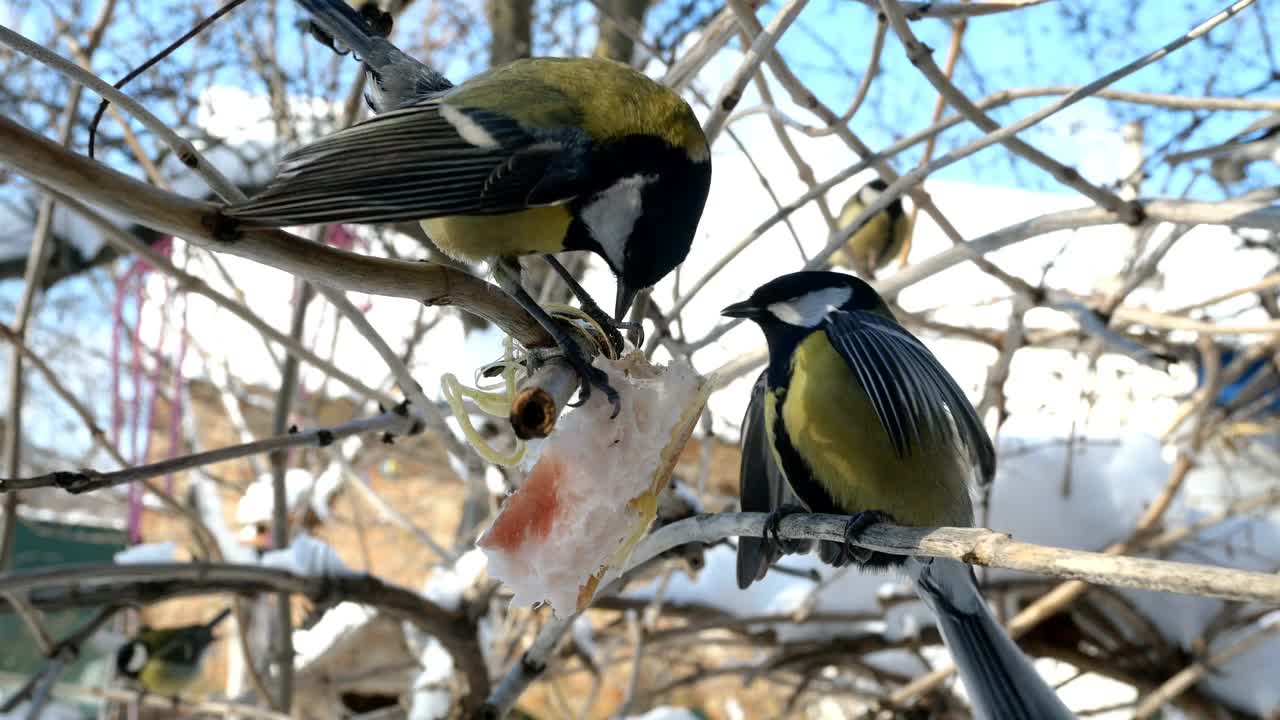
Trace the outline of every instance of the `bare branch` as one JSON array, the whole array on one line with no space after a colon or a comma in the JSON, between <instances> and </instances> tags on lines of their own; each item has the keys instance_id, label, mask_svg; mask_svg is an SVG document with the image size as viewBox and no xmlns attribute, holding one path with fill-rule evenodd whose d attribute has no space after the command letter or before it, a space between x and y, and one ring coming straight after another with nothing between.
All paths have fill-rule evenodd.
<instances>
[{"instance_id":1,"label":"bare branch","mask_svg":"<svg viewBox=\"0 0 1280 720\"><path fill-rule=\"evenodd\" d=\"M990 15L1025 9L1046 3L1051 0L976 0L972 2L902 2L901 5L907 19L913 21L930 18L953 19L951 20ZM857 0L863 4L873 8L877 7L877 0Z\"/></svg>"},{"instance_id":2,"label":"bare branch","mask_svg":"<svg viewBox=\"0 0 1280 720\"><path fill-rule=\"evenodd\" d=\"M421 430L421 425L408 414L407 406L399 406L396 410L334 427L295 432L260 441L187 455L145 465L140 465L104 473L91 470L61 471L35 477L0 479L0 493L43 487L57 487L74 494L90 492L136 481L153 479L177 472L250 456L306 446L325 447L336 441L362 433L383 431L399 435L410 435Z\"/></svg>"}]
</instances>

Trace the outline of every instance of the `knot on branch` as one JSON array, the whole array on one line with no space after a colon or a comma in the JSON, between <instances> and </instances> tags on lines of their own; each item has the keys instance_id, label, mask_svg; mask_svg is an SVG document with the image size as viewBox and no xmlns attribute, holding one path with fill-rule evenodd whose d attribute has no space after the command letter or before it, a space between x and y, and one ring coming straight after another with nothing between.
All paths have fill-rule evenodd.
<instances>
[{"instance_id":1,"label":"knot on branch","mask_svg":"<svg viewBox=\"0 0 1280 720\"><path fill-rule=\"evenodd\" d=\"M59 471L52 474L52 482L54 486L73 494L78 494L97 488L96 481L101 477L100 473L91 469L83 469L79 471Z\"/></svg>"},{"instance_id":2,"label":"knot on branch","mask_svg":"<svg viewBox=\"0 0 1280 720\"><path fill-rule=\"evenodd\" d=\"M1121 205L1118 211L1120 221L1129 226L1138 226L1144 223L1147 218L1147 214L1142 204L1136 200L1129 200Z\"/></svg>"},{"instance_id":3,"label":"knot on branch","mask_svg":"<svg viewBox=\"0 0 1280 720\"><path fill-rule=\"evenodd\" d=\"M539 387L532 387L521 390L513 402L510 417L510 423L517 436L522 440L546 437L553 428L557 413L555 402L547 391Z\"/></svg>"},{"instance_id":4,"label":"knot on branch","mask_svg":"<svg viewBox=\"0 0 1280 720\"><path fill-rule=\"evenodd\" d=\"M229 244L235 242L240 239L241 231L236 221L225 215L218 209L201 214L199 220L200 224L207 230L210 237L217 242Z\"/></svg>"},{"instance_id":5,"label":"knot on branch","mask_svg":"<svg viewBox=\"0 0 1280 720\"><path fill-rule=\"evenodd\" d=\"M959 558L964 562L971 565L992 566L1004 545L1012 540L1012 536L1008 533L987 530L983 535L979 537L967 551Z\"/></svg>"},{"instance_id":6,"label":"knot on branch","mask_svg":"<svg viewBox=\"0 0 1280 720\"><path fill-rule=\"evenodd\" d=\"M909 60L913 66L919 66L927 60L934 50L931 47L925 44L915 40L911 40L905 43Z\"/></svg>"},{"instance_id":7,"label":"knot on branch","mask_svg":"<svg viewBox=\"0 0 1280 720\"><path fill-rule=\"evenodd\" d=\"M924 2L918 6L907 11L905 15L906 19L910 21L917 21L927 18L932 9L933 2Z\"/></svg>"}]
</instances>

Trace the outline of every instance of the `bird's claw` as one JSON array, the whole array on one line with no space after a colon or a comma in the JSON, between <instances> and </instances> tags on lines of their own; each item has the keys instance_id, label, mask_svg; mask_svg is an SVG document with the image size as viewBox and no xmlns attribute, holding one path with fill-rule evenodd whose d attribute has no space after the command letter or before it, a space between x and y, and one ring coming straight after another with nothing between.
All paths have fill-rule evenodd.
<instances>
[{"instance_id":1,"label":"bird's claw","mask_svg":"<svg viewBox=\"0 0 1280 720\"><path fill-rule=\"evenodd\" d=\"M867 529L876 524L888 522L893 522L893 518L887 513L877 510L869 510L856 513L848 518L843 531L845 556L860 565L867 563L874 556L874 551L860 546L856 544Z\"/></svg>"},{"instance_id":2,"label":"bird's claw","mask_svg":"<svg viewBox=\"0 0 1280 720\"><path fill-rule=\"evenodd\" d=\"M617 321L614 326L620 331L626 331L628 334L628 338L634 346L638 348L643 346L645 338L643 322L639 321Z\"/></svg>"},{"instance_id":3,"label":"bird's claw","mask_svg":"<svg viewBox=\"0 0 1280 720\"><path fill-rule=\"evenodd\" d=\"M617 417L621 408L620 394L609 383L607 373L587 363L580 353L568 352L566 356L580 377L580 390L577 402L568 404L569 407L578 407L586 403L590 396L593 386L605 393L606 398L612 407L611 420Z\"/></svg>"},{"instance_id":4,"label":"bird's claw","mask_svg":"<svg viewBox=\"0 0 1280 720\"><path fill-rule=\"evenodd\" d=\"M531 375L537 371L540 367L550 360L567 356L562 348L555 346L553 347L546 347L532 348L527 351L525 364L527 372Z\"/></svg>"},{"instance_id":5,"label":"bird's claw","mask_svg":"<svg viewBox=\"0 0 1280 720\"><path fill-rule=\"evenodd\" d=\"M780 534L780 525L782 520L786 517L790 515L807 512L805 508L798 505L790 504L783 504L768 514L764 527L764 536L766 540L781 545L782 541Z\"/></svg>"}]
</instances>

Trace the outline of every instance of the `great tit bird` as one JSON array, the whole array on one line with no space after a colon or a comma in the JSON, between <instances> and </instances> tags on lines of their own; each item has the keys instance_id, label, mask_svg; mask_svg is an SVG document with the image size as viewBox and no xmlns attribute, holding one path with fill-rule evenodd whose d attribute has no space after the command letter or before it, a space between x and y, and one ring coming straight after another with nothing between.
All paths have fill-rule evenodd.
<instances>
[{"instance_id":1,"label":"great tit bird","mask_svg":"<svg viewBox=\"0 0 1280 720\"><path fill-rule=\"evenodd\" d=\"M722 315L753 320L765 332L770 361L757 382L743 429L742 508L770 512L771 537L739 540L738 579L742 589L761 577L778 556L804 547L776 543L777 524L787 513L805 511L851 515L843 543L823 541L818 550L824 560L837 566L853 561L865 568L902 568L912 577L918 594L936 615L941 635L953 655L978 716L1001 720L1073 717L989 612L970 566L950 559L909 557L868 551L851 544L865 528L884 519L912 526L971 526L974 521L970 487L977 476L989 481L995 470L995 450L973 407L952 378L924 344L899 324L878 294L864 281L843 273L810 271L784 275L760 287L746 300L724 308Z\"/></svg>"},{"instance_id":2,"label":"great tit bird","mask_svg":"<svg viewBox=\"0 0 1280 720\"><path fill-rule=\"evenodd\" d=\"M833 265L849 268L863 277L874 278L876 272L890 263L901 251L911 234L911 217L905 213L901 198L895 198L888 206L865 221L853 234L842 248L831 256ZM862 212L879 198L888 186L882 179L876 178L861 187L844 205L838 218L838 227L846 230Z\"/></svg>"},{"instance_id":3,"label":"great tit bird","mask_svg":"<svg viewBox=\"0 0 1280 720\"><path fill-rule=\"evenodd\" d=\"M223 209L232 227L277 227L308 224L419 221L440 250L463 261L494 260L497 280L557 340L584 379L583 400L596 385L618 403L602 372L590 367L562 330L520 286L519 256L540 252L567 281L573 281L551 253L583 249L601 256L618 279L614 318L622 322L638 290L653 286L686 258L708 194L712 169L708 141L690 106L677 93L623 64L598 58L539 58L519 60L483 73L455 87L436 71L402 53L376 30L368 12L356 12L340 0L297 0L321 30L361 59L371 81L367 101L379 115L295 150L284 158L277 175L258 196ZM599 312L576 282L569 282L586 310Z\"/></svg>"},{"instance_id":4,"label":"great tit bird","mask_svg":"<svg viewBox=\"0 0 1280 720\"><path fill-rule=\"evenodd\" d=\"M118 650L116 660L118 672L133 681L145 692L177 699L198 678L202 660L215 638L212 630L232 612L228 607L207 623L159 629L143 626L136 635Z\"/></svg>"},{"instance_id":5,"label":"great tit bird","mask_svg":"<svg viewBox=\"0 0 1280 720\"><path fill-rule=\"evenodd\" d=\"M1171 166L1206 157L1211 158L1210 175L1223 184L1237 183L1245 179L1248 166L1254 162L1268 160L1274 163L1280 162L1280 114L1272 114L1255 121L1224 142L1193 150L1169 155L1166 160Z\"/></svg>"}]
</instances>

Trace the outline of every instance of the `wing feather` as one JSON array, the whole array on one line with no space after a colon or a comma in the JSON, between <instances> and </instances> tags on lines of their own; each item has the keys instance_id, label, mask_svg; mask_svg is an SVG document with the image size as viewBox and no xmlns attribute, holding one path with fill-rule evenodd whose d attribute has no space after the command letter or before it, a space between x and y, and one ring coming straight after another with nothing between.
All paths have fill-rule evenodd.
<instances>
[{"instance_id":1,"label":"wing feather","mask_svg":"<svg viewBox=\"0 0 1280 720\"><path fill-rule=\"evenodd\" d=\"M740 502L742 511L769 513L784 505L803 505L793 493L777 463L768 440L764 415L764 395L767 390L766 371L761 372L753 388L742 426L742 452L740 470ZM786 540L780 545L769 538L739 537L737 555L737 581L741 590L764 577L769 567L785 554L807 552L813 543L802 540Z\"/></svg>"},{"instance_id":2,"label":"wing feather","mask_svg":"<svg viewBox=\"0 0 1280 720\"><path fill-rule=\"evenodd\" d=\"M532 135L514 120L488 110L458 110L474 125L467 137L441 113L441 100L432 100L382 114L293 151L283 159L277 175L262 193L224 212L247 226L279 226L324 223L368 223L413 221L453 215L509 213L537 205L530 201L539 185L553 170L556 185L572 187L579 178L572 163L561 163L564 145ZM473 141L482 135L494 142L476 145Z\"/></svg>"},{"instance_id":3,"label":"wing feather","mask_svg":"<svg viewBox=\"0 0 1280 720\"><path fill-rule=\"evenodd\" d=\"M994 448L972 405L951 376L922 342L895 322L868 311L834 311L828 315L824 327L830 340L870 399L882 426L899 454L904 456L911 452L912 443L945 436L952 428L987 482L993 477L995 466Z\"/></svg>"}]
</instances>

